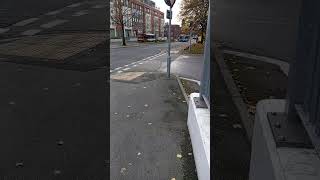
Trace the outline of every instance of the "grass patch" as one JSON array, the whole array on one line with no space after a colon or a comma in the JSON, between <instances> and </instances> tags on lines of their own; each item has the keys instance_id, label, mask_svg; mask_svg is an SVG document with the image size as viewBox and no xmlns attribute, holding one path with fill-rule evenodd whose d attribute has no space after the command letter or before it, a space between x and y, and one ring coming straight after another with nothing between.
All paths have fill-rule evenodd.
<instances>
[{"instance_id":1,"label":"grass patch","mask_svg":"<svg viewBox=\"0 0 320 180\"><path fill-rule=\"evenodd\" d=\"M194 44L192 44L191 47L191 52L189 52L189 45L186 49L185 47L184 53L193 54L203 54L204 52L204 44L198 43Z\"/></svg>"}]
</instances>

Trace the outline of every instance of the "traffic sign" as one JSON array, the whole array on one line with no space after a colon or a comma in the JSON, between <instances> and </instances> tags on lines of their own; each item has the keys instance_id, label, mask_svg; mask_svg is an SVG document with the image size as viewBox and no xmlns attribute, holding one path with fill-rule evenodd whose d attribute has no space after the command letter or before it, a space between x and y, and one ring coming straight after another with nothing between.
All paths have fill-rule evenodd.
<instances>
[{"instance_id":1,"label":"traffic sign","mask_svg":"<svg viewBox=\"0 0 320 180\"><path fill-rule=\"evenodd\" d=\"M167 5L171 7L173 7L173 5L174 5L176 0L164 0Z\"/></svg>"},{"instance_id":2,"label":"traffic sign","mask_svg":"<svg viewBox=\"0 0 320 180\"><path fill-rule=\"evenodd\" d=\"M168 19L172 19L172 11L168 10L167 9L167 14L166 18Z\"/></svg>"}]
</instances>

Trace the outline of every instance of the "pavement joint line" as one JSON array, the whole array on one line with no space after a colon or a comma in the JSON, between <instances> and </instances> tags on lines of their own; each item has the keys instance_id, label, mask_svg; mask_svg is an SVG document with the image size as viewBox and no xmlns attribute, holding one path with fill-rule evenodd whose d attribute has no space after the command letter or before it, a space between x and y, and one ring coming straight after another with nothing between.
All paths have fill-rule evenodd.
<instances>
[{"instance_id":1,"label":"pavement joint line","mask_svg":"<svg viewBox=\"0 0 320 180\"><path fill-rule=\"evenodd\" d=\"M45 24L40 25L40 27L45 28L51 28L58 25L62 24L66 22L68 22L68 20L65 20L57 19L52 21L51 21Z\"/></svg>"},{"instance_id":2,"label":"pavement joint line","mask_svg":"<svg viewBox=\"0 0 320 180\"><path fill-rule=\"evenodd\" d=\"M26 19L18 22L12 25L15 26L24 26L32 23L40 19L38 18L28 18L30 19Z\"/></svg>"}]
</instances>

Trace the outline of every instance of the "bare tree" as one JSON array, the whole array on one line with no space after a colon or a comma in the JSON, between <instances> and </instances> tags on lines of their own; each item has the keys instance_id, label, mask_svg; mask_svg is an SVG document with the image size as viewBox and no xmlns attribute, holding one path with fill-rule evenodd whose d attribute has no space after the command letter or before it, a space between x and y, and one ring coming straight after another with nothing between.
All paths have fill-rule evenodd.
<instances>
[{"instance_id":1,"label":"bare tree","mask_svg":"<svg viewBox=\"0 0 320 180\"><path fill-rule=\"evenodd\" d=\"M131 0L113 0L113 12L111 15L111 19L115 24L116 26L120 26L121 30L122 40L122 45L125 46L126 46L125 33L125 26L130 27L132 27L132 18L136 16L137 10L134 10L132 9Z\"/></svg>"}]
</instances>

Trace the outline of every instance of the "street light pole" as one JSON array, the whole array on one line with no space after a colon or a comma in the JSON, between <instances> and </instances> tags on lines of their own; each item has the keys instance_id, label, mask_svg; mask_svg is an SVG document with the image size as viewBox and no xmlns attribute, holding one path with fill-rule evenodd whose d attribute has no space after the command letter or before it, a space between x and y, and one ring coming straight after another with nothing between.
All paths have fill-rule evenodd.
<instances>
[{"instance_id":1,"label":"street light pole","mask_svg":"<svg viewBox=\"0 0 320 180\"><path fill-rule=\"evenodd\" d=\"M167 65L167 77L170 78L170 73L171 57L171 51L170 53L171 49L171 27L172 11L172 6L170 6L170 15L169 20L168 35L168 50Z\"/></svg>"}]
</instances>

